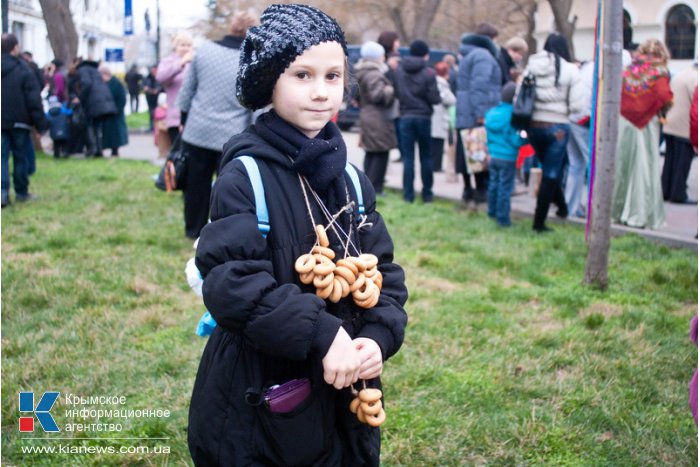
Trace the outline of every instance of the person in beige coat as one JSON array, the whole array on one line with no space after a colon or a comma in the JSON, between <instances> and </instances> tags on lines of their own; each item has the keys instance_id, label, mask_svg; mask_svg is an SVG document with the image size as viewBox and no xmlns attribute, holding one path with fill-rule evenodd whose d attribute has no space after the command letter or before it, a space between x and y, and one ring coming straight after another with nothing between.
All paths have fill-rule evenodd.
<instances>
[{"instance_id":1,"label":"person in beige coat","mask_svg":"<svg viewBox=\"0 0 700 467\"><path fill-rule=\"evenodd\" d=\"M395 129L391 111L394 101L394 88L386 75L387 67L385 63L384 49L379 43L368 41L361 48L361 60L355 65L354 70L359 87L360 121L360 145L365 149L364 171L370 180L377 194L383 194L384 180L386 173L389 151L397 145Z\"/></svg>"},{"instance_id":2,"label":"person in beige coat","mask_svg":"<svg viewBox=\"0 0 700 467\"><path fill-rule=\"evenodd\" d=\"M661 177L663 197L665 201L684 204L697 204L697 200L689 200L687 194L687 179L695 153L690 142L690 131L689 116L693 95L698 79L697 63L672 77L670 84L674 99L673 105L668 112L663 130L666 143L666 153Z\"/></svg>"},{"instance_id":3,"label":"person in beige coat","mask_svg":"<svg viewBox=\"0 0 700 467\"><path fill-rule=\"evenodd\" d=\"M451 130L449 112L450 107L456 104L456 97L451 90L448 80L450 67L447 63L442 61L435 64L436 77L438 88L442 102L433 106L433 113L431 119L431 152L433 159L433 172L442 172L443 168L443 164L444 144Z\"/></svg>"}]
</instances>

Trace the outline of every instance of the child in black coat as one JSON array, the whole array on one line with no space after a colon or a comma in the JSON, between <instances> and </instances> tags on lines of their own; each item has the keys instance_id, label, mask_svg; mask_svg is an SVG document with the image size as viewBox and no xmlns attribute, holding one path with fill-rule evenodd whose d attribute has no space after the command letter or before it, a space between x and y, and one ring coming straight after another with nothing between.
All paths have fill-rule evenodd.
<instances>
[{"instance_id":1,"label":"child in black coat","mask_svg":"<svg viewBox=\"0 0 700 467\"><path fill-rule=\"evenodd\" d=\"M393 242L376 207L373 186L361 172L357 185L353 180L354 169L347 168L346 147L339 129L330 121L340 108L347 82L347 50L342 30L332 18L307 5L272 5L262 14L260 27L250 28L241 47L237 94L240 103L253 110L273 104L254 124L226 144L219 174L212 193L211 221L201 232L195 262L203 277L203 300L217 324L204 351L194 387L190 409L188 439L195 465L379 465L380 428L385 413L379 401L348 407L363 386L379 388L383 362L401 348L407 319L403 306L407 299L404 272L393 260ZM265 238L259 228L252 179L240 156L251 156L259 169L269 212L270 231ZM290 401L265 397L298 382L301 388Z\"/></svg>"}]
</instances>

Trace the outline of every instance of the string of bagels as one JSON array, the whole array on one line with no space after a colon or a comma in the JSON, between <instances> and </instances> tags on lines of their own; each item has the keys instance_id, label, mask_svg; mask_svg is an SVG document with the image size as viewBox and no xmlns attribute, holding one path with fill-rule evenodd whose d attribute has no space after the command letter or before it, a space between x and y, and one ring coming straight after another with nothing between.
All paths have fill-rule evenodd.
<instances>
[{"instance_id":1,"label":"string of bagels","mask_svg":"<svg viewBox=\"0 0 700 467\"><path fill-rule=\"evenodd\" d=\"M342 299L351 295L354 303L359 307L369 309L377 305L382 287L383 277L378 268L378 259L374 254L363 253L352 243L350 232L344 232L336 220L341 213L353 208L355 201L351 201L334 215L330 213L320 198L300 174L299 179L309 215L316 234L316 241L309 253L303 254L296 259L294 266L301 282L306 285L313 284L316 288L316 296L336 304ZM379 389L366 387L366 382L362 380L363 389L358 391L350 387L355 397L349 407L350 411L356 414L359 421L376 428L386 421L386 416L381 399L383 392ZM332 230L340 240L346 239L343 258L337 259L335 251L331 249L327 232L328 228ZM315 223L306 189L316 200L328 222L327 226ZM363 226L370 226L364 215L358 227L358 232ZM356 256L349 255L350 246L357 252Z\"/></svg>"}]
</instances>

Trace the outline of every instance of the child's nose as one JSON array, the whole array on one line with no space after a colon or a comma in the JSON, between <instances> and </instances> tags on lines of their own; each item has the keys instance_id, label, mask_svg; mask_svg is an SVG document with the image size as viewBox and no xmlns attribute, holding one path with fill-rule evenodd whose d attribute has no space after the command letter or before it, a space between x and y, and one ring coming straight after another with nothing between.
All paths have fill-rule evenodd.
<instances>
[{"instance_id":1,"label":"child's nose","mask_svg":"<svg viewBox=\"0 0 700 467\"><path fill-rule=\"evenodd\" d=\"M324 100L328 98L328 93L327 84L325 83L325 79L317 79L315 83L312 96L313 99Z\"/></svg>"}]
</instances>

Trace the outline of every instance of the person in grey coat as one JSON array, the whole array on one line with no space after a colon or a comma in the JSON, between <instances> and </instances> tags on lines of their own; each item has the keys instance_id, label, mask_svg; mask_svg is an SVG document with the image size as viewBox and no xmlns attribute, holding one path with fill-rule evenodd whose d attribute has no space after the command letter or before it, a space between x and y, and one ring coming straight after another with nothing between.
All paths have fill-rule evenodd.
<instances>
[{"instance_id":1,"label":"person in grey coat","mask_svg":"<svg viewBox=\"0 0 700 467\"><path fill-rule=\"evenodd\" d=\"M386 74L388 67L385 63L384 48L377 42L369 41L362 45L360 53L362 59L355 65L354 70L359 87L360 121L360 132L361 144L365 151L364 170L378 195L383 194L384 180L386 173L389 151L397 146L395 127L391 112L395 99L393 86Z\"/></svg>"},{"instance_id":2,"label":"person in grey coat","mask_svg":"<svg viewBox=\"0 0 700 467\"><path fill-rule=\"evenodd\" d=\"M463 142L459 130L470 129L483 125L485 113L500 102L501 78L501 68L496 58L498 53L497 48L488 35L482 34L463 34L459 51L461 56L457 78L457 96L456 113L457 143L456 170L464 176L465 186L463 200L485 201L489 171L480 172L475 174L476 190L471 185L471 175L467 167Z\"/></svg>"},{"instance_id":3,"label":"person in grey coat","mask_svg":"<svg viewBox=\"0 0 700 467\"><path fill-rule=\"evenodd\" d=\"M181 121L185 125L182 137L183 149L187 154L186 184L184 190L184 215L186 235L193 239L198 238L201 230L208 222L212 179L219 166L223 147L230 137L243 131L252 121L252 112L240 105L236 96L236 71L238 67L241 44L249 27L257 24L258 18L248 11L236 11L233 15L230 30L231 34L216 42L207 42L201 46L192 63L179 94L177 103L182 113Z\"/></svg>"}]
</instances>

